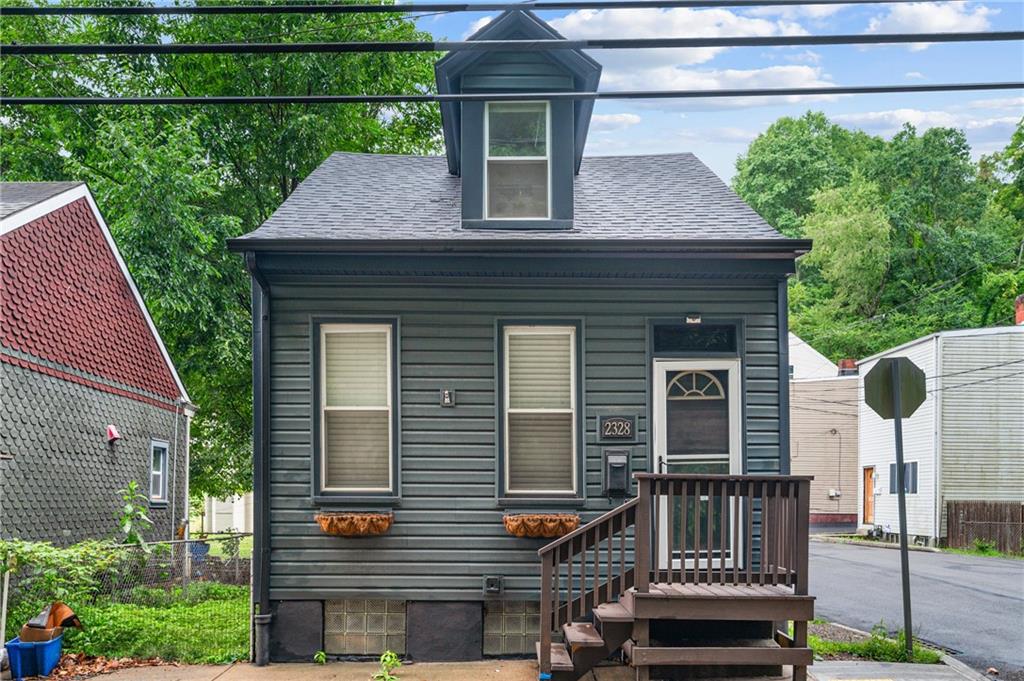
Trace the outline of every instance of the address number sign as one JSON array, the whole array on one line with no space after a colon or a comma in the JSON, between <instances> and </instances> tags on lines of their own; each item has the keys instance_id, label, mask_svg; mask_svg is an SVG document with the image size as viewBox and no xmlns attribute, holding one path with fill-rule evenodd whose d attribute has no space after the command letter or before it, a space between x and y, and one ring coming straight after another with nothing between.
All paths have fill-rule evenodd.
<instances>
[{"instance_id":1,"label":"address number sign","mask_svg":"<svg viewBox=\"0 0 1024 681\"><path fill-rule=\"evenodd\" d=\"M635 417L617 416L603 416L599 418L599 435L602 440L630 440L635 438Z\"/></svg>"}]
</instances>

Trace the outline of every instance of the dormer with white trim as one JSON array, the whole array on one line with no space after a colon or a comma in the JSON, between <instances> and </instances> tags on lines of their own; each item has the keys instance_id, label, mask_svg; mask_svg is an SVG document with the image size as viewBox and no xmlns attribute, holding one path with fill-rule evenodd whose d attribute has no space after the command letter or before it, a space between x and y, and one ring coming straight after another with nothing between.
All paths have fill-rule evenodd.
<instances>
[{"instance_id":1,"label":"dormer with white trim","mask_svg":"<svg viewBox=\"0 0 1024 681\"><path fill-rule=\"evenodd\" d=\"M462 222L465 229L571 229L573 217L573 177L579 171L594 100L546 99L516 99L515 93L596 92L602 66L579 50L562 50L455 51L439 61L435 70L439 94L501 94L501 98L442 103L441 110L449 173L462 177ZM508 10L471 36L468 40L548 40L565 38L527 10Z\"/></svg>"}]
</instances>

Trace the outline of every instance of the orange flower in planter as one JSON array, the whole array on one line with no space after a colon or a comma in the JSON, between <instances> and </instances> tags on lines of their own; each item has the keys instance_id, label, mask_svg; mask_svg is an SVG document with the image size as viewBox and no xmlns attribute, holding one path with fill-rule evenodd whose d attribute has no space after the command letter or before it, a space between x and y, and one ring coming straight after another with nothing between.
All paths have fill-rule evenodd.
<instances>
[{"instance_id":1,"label":"orange flower in planter","mask_svg":"<svg viewBox=\"0 0 1024 681\"><path fill-rule=\"evenodd\" d=\"M539 514L526 514L504 515L503 520L507 533L517 537L528 537L555 538L565 535L579 527L580 517L574 514Z\"/></svg>"},{"instance_id":2,"label":"orange flower in planter","mask_svg":"<svg viewBox=\"0 0 1024 681\"><path fill-rule=\"evenodd\" d=\"M393 513L337 512L319 513L313 516L324 533L339 536L372 536L384 534L389 530L393 522Z\"/></svg>"}]
</instances>

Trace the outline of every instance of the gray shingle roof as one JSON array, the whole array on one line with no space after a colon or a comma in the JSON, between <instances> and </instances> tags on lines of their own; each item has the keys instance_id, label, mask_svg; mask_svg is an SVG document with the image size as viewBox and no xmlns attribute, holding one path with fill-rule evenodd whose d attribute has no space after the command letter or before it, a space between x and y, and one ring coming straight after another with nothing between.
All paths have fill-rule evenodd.
<instances>
[{"instance_id":1,"label":"gray shingle roof","mask_svg":"<svg viewBox=\"0 0 1024 681\"><path fill-rule=\"evenodd\" d=\"M81 182L1 182L0 187L0 219L5 218L24 209L46 200L82 184Z\"/></svg>"},{"instance_id":2,"label":"gray shingle roof","mask_svg":"<svg viewBox=\"0 0 1024 681\"><path fill-rule=\"evenodd\" d=\"M461 179L448 173L445 157L335 153L310 174L270 218L256 230L234 241L233 246L240 249L261 240L316 241L497 241L520 240L557 242L593 240L786 240L692 154L586 157L575 181L575 217L572 231L463 229L461 223Z\"/></svg>"}]
</instances>

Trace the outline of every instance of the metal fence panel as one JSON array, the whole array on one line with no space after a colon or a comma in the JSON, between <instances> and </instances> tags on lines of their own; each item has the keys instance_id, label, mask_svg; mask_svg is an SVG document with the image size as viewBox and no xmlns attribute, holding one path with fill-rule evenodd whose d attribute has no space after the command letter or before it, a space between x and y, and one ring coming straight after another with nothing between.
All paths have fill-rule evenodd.
<instances>
[{"instance_id":1,"label":"metal fence panel","mask_svg":"<svg viewBox=\"0 0 1024 681\"><path fill-rule=\"evenodd\" d=\"M79 616L85 629L65 631L64 651L106 656L216 663L249 658L251 535L235 534L198 539L103 547L97 556L56 574L54 565L21 564L11 577L7 636L16 635L23 622L54 600L65 601Z\"/></svg>"}]
</instances>

